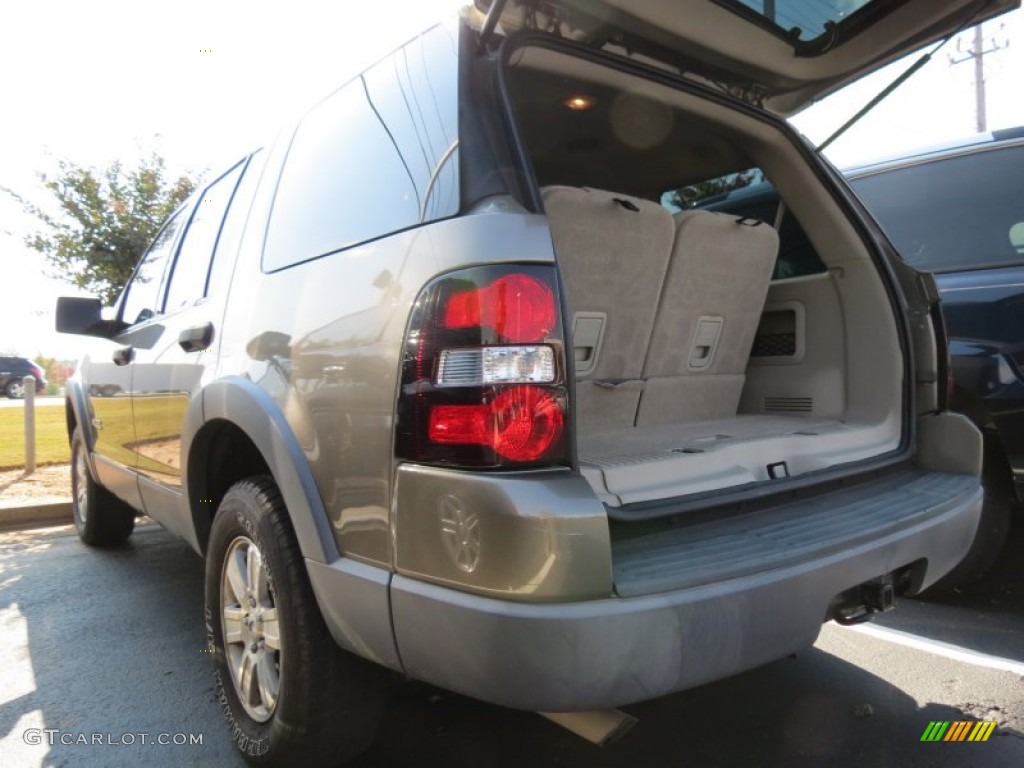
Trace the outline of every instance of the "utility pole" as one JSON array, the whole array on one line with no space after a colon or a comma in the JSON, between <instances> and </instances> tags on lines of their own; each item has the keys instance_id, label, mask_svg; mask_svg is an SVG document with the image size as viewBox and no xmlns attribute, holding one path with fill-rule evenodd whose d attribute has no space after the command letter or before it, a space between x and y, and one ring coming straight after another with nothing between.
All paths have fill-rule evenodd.
<instances>
[{"instance_id":1,"label":"utility pole","mask_svg":"<svg viewBox=\"0 0 1024 768\"><path fill-rule=\"evenodd\" d=\"M956 47L958 54L961 54L959 58L949 57L950 66L974 59L974 74L976 109L976 129L979 134L987 131L987 115L984 69L984 56L1006 48L1009 44L1009 40L1004 40L1001 44L993 37L990 42L990 47L986 48L983 36L982 24L977 24L974 29L973 45L967 50L963 51L963 38L958 39Z\"/></svg>"}]
</instances>

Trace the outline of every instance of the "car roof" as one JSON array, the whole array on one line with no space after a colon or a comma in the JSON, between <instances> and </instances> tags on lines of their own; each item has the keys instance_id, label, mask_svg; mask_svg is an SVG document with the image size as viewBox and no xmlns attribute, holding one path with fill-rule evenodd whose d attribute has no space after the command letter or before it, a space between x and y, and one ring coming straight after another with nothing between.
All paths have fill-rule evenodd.
<instances>
[{"instance_id":1,"label":"car roof","mask_svg":"<svg viewBox=\"0 0 1024 768\"><path fill-rule=\"evenodd\" d=\"M974 151L985 151L1013 145L1024 144L1024 125L1012 128L1001 129L915 150L911 152L898 155L889 155L842 169L843 174L849 178L854 178L910 165L956 156Z\"/></svg>"},{"instance_id":2,"label":"car roof","mask_svg":"<svg viewBox=\"0 0 1024 768\"><path fill-rule=\"evenodd\" d=\"M957 156L976 151L989 151L1008 146L1024 146L1024 125L976 135L951 142L919 149L907 154L896 155L841 169L842 174L849 180L913 165ZM777 199L777 192L771 181L764 181L717 195L702 201L697 207L701 208L729 210L738 204L750 204Z\"/></svg>"}]
</instances>

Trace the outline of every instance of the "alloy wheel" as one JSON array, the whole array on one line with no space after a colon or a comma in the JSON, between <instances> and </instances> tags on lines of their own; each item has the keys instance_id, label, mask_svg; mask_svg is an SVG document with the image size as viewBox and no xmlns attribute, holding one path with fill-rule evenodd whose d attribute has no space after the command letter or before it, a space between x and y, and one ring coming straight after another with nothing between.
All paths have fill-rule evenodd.
<instances>
[{"instance_id":1,"label":"alloy wheel","mask_svg":"<svg viewBox=\"0 0 1024 768\"><path fill-rule=\"evenodd\" d=\"M226 661L238 698L248 715L258 722L265 722L273 716L280 689L280 636L276 605L267 570L260 550L252 540L245 536L237 536L229 546L222 566L221 589L221 624Z\"/></svg>"},{"instance_id":2,"label":"alloy wheel","mask_svg":"<svg viewBox=\"0 0 1024 768\"><path fill-rule=\"evenodd\" d=\"M87 520L89 511L88 504L88 488L89 476L84 451L77 448L74 453L73 481L77 515L83 526Z\"/></svg>"}]
</instances>

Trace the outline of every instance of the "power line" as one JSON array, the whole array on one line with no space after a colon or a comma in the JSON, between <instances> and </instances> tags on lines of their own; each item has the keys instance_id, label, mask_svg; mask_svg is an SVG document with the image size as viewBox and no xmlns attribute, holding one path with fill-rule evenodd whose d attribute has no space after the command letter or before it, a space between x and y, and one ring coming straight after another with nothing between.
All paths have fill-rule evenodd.
<instances>
[{"instance_id":1,"label":"power line","mask_svg":"<svg viewBox=\"0 0 1024 768\"><path fill-rule=\"evenodd\" d=\"M963 48L963 38L957 39L956 51L962 55L957 59L953 55L949 56L950 67L973 59L975 73L976 129L979 134L987 131L987 114L984 69L984 57L1008 47L1009 39L1004 39L1001 43L993 36L986 47L981 23L974 27L973 43L965 52Z\"/></svg>"}]
</instances>

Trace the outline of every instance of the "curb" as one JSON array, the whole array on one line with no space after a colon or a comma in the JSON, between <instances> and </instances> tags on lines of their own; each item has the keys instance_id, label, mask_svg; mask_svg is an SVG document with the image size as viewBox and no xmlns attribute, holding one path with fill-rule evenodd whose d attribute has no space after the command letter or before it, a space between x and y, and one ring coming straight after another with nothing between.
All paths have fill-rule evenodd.
<instances>
[{"instance_id":1,"label":"curb","mask_svg":"<svg viewBox=\"0 0 1024 768\"><path fill-rule=\"evenodd\" d=\"M0 530L13 530L43 527L50 525L69 524L73 522L72 509L72 504L70 500L48 501L38 503L9 507L5 507L0 503Z\"/></svg>"}]
</instances>

